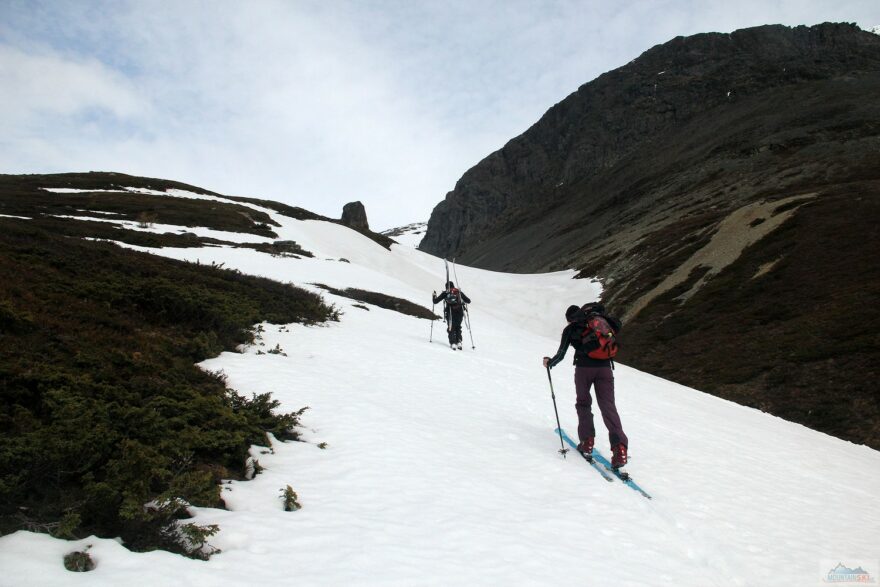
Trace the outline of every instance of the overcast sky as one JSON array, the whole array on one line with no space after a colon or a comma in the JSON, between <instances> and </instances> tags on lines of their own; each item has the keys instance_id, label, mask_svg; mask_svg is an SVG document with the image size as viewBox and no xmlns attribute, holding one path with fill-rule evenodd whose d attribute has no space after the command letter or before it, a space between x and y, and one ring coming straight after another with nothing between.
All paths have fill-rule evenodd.
<instances>
[{"instance_id":1,"label":"overcast sky","mask_svg":"<svg viewBox=\"0 0 880 587\"><path fill-rule=\"evenodd\" d=\"M257 0L78 1L0 0L0 174L101 170L178 180L226 194L275 199L337 218L345 202L362 200L374 230L424 220L466 170L528 128L549 108L598 75L626 63L654 45L678 36L772 23L792 25L844 20L868 28L880 23L880 0L582 0L532 1L510 0Z\"/></svg>"}]
</instances>

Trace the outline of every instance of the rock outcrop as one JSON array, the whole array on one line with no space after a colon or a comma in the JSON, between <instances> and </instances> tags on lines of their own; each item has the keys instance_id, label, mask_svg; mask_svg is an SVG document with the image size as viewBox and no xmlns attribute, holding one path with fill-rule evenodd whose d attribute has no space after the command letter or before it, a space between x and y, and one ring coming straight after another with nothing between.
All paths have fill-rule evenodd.
<instances>
[{"instance_id":1,"label":"rock outcrop","mask_svg":"<svg viewBox=\"0 0 880 587\"><path fill-rule=\"evenodd\" d=\"M369 226L366 213L365 208L360 201L354 201L346 204L343 208L341 220L342 223L357 230L369 230Z\"/></svg>"}]
</instances>

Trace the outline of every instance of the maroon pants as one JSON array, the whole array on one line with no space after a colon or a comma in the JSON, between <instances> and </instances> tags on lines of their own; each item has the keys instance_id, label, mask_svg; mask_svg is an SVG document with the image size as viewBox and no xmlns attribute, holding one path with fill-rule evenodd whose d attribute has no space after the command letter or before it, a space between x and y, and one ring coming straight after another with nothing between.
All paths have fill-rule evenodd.
<instances>
[{"instance_id":1,"label":"maroon pants","mask_svg":"<svg viewBox=\"0 0 880 587\"><path fill-rule=\"evenodd\" d=\"M575 383L577 400L575 405L579 421L578 430L579 440L584 440L590 437L595 437L595 430L591 405L592 401L590 393L591 386L595 386L596 400L604 422L609 434L609 440L612 447L621 442L628 447L628 439L622 428L621 422L615 405L613 373L611 367L587 367L575 366Z\"/></svg>"}]
</instances>

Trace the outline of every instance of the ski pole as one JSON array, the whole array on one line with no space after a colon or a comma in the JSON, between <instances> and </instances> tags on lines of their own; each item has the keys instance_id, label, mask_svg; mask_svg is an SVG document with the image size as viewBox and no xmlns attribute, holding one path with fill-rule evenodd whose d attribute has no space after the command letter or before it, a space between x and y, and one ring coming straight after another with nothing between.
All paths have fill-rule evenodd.
<instances>
[{"instance_id":1,"label":"ski pole","mask_svg":"<svg viewBox=\"0 0 880 587\"><path fill-rule=\"evenodd\" d=\"M475 346L471 328L468 308L466 303L464 307L466 323L469 334L472 344L472 349L475 349Z\"/></svg>"},{"instance_id":2,"label":"ski pole","mask_svg":"<svg viewBox=\"0 0 880 587\"><path fill-rule=\"evenodd\" d=\"M436 291L434 291L432 297L432 313L431 326L429 339L429 343L432 342L433 332L433 328L435 312L434 313L435 306L434 299L436 296Z\"/></svg>"},{"instance_id":3,"label":"ski pole","mask_svg":"<svg viewBox=\"0 0 880 587\"><path fill-rule=\"evenodd\" d=\"M568 451L564 446L562 436L562 432L561 425L559 419L555 396L552 383L552 378L550 374L550 369L548 365L546 368L549 384L550 382L551 395L553 402L557 423L557 429L559 433L561 449L560 448L559 452L565 458Z\"/></svg>"}]
</instances>

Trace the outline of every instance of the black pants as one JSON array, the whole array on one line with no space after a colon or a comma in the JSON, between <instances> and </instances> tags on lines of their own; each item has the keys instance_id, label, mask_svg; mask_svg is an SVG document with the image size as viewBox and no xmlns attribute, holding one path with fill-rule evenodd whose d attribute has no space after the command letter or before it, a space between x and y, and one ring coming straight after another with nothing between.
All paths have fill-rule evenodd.
<instances>
[{"instance_id":1,"label":"black pants","mask_svg":"<svg viewBox=\"0 0 880 587\"><path fill-rule=\"evenodd\" d=\"M455 309L451 309L447 316L447 326L449 342L451 344L456 344L462 342L462 323L464 315L464 310L459 308L457 311Z\"/></svg>"}]
</instances>

